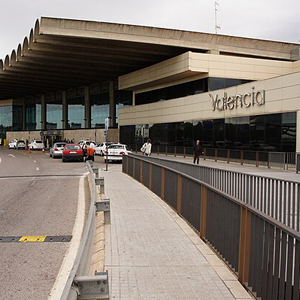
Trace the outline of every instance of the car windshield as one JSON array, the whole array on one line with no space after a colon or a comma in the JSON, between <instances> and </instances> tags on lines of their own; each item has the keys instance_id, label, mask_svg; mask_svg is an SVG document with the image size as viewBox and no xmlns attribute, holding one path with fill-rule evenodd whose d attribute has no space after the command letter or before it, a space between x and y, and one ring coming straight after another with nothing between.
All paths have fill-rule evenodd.
<instances>
[{"instance_id":1,"label":"car windshield","mask_svg":"<svg viewBox=\"0 0 300 300\"><path fill-rule=\"evenodd\" d=\"M55 147L63 147L67 144L63 143L59 143L61 144L55 144Z\"/></svg>"},{"instance_id":2,"label":"car windshield","mask_svg":"<svg viewBox=\"0 0 300 300\"><path fill-rule=\"evenodd\" d=\"M80 148L80 146L78 145L70 145L66 146L66 149L69 150L79 150Z\"/></svg>"},{"instance_id":3,"label":"car windshield","mask_svg":"<svg viewBox=\"0 0 300 300\"><path fill-rule=\"evenodd\" d=\"M113 145L109 146L109 149L124 149L124 146L122 145Z\"/></svg>"},{"instance_id":4,"label":"car windshield","mask_svg":"<svg viewBox=\"0 0 300 300\"><path fill-rule=\"evenodd\" d=\"M40 140L36 140L35 143L42 143L42 141Z\"/></svg>"},{"instance_id":5,"label":"car windshield","mask_svg":"<svg viewBox=\"0 0 300 300\"><path fill-rule=\"evenodd\" d=\"M18 143L24 143L24 141L23 140L19 140Z\"/></svg>"}]
</instances>

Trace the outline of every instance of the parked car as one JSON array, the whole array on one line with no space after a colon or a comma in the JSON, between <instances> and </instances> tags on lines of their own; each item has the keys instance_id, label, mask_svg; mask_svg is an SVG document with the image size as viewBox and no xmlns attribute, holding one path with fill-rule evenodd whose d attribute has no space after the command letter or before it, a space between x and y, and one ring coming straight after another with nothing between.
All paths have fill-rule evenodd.
<instances>
[{"instance_id":1,"label":"parked car","mask_svg":"<svg viewBox=\"0 0 300 300\"><path fill-rule=\"evenodd\" d=\"M58 142L54 144L50 149L49 155L53 158L62 157L63 150L65 146L68 143L64 142Z\"/></svg>"},{"instance_id":2,"label":"parked car","mask_svg":"<svg viewBox=\"0 0 300 300\"><path fill-rule=\"evenodd\" d=\"M114 143L112 142L103 142L101 143L97 146L95 148L95 153L96 155L100 155L103 156L105 151L107 147L108 146Z\"/></svg>"},{"instance_id":3,"label":"parked car","mask_svg":"<svg viewBox=\"0 0 300 300\"><path fill-rule=\"evenodd\" d=\"M17 142L16 149L25 149L26 147L25 141L23 140L18 140Z\"/></svg>"},{"instance_id":4,"label":"parked car","mask_svg":"<svg viewBox=\"0 0 300 300\"><path fill-rule=\"evenodd\" d=\"M17 148L17 144L18 140L16 139L14 139L10 141L8 145L9 149L16 149Z\"/></svg>"},{"instance_id":5,"label":"parked car","mask_svg":"<svg viewBox=\"0 0 300 300\"><path fill-rule=\"evenodd\" d=\"M66 144L64 147L62 154L62 162L64 162L68 160L76 160L83 161L84 157L84 153L82 148L81 145L77 144Z\"/></svg>"},{"instance_id":6,"label":"parked car","mask_svg":"<svg viewBox=\"0 0 300 300\"><path fill-rule=\"evenodd\" d=\"M35 139L31 141L28 146L30 148L28 149L35 150L40 150L44 149L44 144L42 140L39 140Z\"/></svg>"},{"instance_id":7,"label":"parked car","mask_svg":"<svg viewBox=\"0 0 300 300\"><path fill-rule=\"evenodd\" d=\"M105 151L104 156L104 160L105 162L110 161L122 161L123 155L127 155L130 153L132 153L132 151L128 149L127 145L123 144L110 144Z\"/></svg>"}]
</instances>

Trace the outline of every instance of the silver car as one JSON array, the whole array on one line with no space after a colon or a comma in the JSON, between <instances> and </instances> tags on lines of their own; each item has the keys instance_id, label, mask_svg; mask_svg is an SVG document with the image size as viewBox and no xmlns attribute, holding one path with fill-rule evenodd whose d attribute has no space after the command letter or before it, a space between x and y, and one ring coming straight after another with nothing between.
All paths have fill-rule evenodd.
<instances>
[{"instance_id":1,"label":"silver car","mask_svg":"<svg viewBox=\"0 0 300 300\"><path fill-rule=\"evenodd\" d=\"M60 158L62 157L62 153L65 145L66 145L66 142L58 142L54 144L50 149L50 157L55 158L60 157Z\"/></svg>"}]
</instances>

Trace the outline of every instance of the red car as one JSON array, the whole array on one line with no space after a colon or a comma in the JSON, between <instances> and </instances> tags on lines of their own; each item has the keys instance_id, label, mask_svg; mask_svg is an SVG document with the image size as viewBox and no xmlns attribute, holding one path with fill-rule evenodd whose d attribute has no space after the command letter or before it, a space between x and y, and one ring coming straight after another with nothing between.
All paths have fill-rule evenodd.
<instances>
[{"instance_id":1,"label":"red car","mask_svg":"<svg viewBox=\"0 0 300 300\"><path fill-rule=\"evenodd\" d=\"M64 162L68 160L70 161L72 160L76 160L83 161L84 155L84 154L83 150L79 144L66 144L63 150L62 155L62 162Z\"/></svg>"}]
</instances>

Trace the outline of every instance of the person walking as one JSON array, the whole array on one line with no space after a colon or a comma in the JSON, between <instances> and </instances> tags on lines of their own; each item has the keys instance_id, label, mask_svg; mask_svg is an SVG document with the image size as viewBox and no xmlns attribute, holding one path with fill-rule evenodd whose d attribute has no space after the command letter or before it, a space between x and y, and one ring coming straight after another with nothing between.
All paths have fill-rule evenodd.
<instances>
[{"instance_id":1,"label":"person walking","mask_svg":"<svg viewBox=\"0 0 300 300\"><path fill-rule=\"evenodd\" d=\"M150 156L151 154L151 150L152 146L151 141L152 140L148 139L145 146L145 150L144 152L146 156Z\"/></svg>"},{"instance_id":2,"label":"person walking","mask_svg":"<svg viewBox=\"0 0 300 300\"><path fill-rule=\"evenodd\" d=\"M200 140L197 140L196 143L193 148L193 163L195 164L196 161L197 163L198 165L199 163L199 157L202 152L201 146L200 144Z\"/></svg>"}]
</instances>

